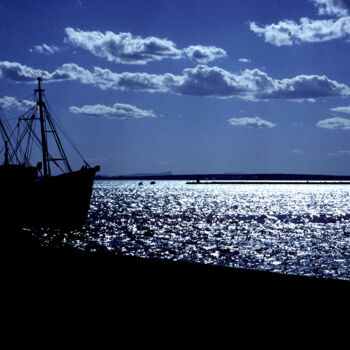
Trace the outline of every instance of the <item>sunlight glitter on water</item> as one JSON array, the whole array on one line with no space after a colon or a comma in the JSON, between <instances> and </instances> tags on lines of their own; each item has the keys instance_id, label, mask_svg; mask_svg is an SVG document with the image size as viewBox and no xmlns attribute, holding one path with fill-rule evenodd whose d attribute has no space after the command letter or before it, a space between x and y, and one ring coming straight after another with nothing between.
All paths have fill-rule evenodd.
<instances>
[{"instance_id":1,"label":"sunlight glitter on water","mask_svg":"<svg viewBox=\"0 0 350 350\"><path fill-rule=\"evenodd\" d=\"M97 181L94 186L87 228L81 231L77 231L72 235L50 234L42 244L61 244L63 235L68 244L84 249L92 250L107 249L118 254L192 261L196 262L293 274L350 280L350 188L346 185L188 185L181 181L160 181L153 185L146 183L142 186L132 181Z\"/></svg>"}]
</instances>

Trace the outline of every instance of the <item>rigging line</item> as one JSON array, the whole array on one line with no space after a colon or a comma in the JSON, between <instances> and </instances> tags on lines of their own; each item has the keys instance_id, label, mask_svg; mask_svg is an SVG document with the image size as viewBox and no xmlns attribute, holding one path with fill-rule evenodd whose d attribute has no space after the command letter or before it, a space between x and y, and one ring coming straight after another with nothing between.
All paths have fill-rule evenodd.
<instances>
[{"instance_id":1,"label":"rigging line","mask_svg":"<svg viewBox=\"0 0 350 350\"><path fill-rule=\"evenodd\" d=\"M17 152L20 152L22 156L24 161L26 161L25 152L24 153L21 149L21 144L28 131L30 127L30 121L29 121L25 124L27 124L21 136L17 138L17 142L15 146L14 153L12 154L10 159L12 160L13 156L17 154Z\"/></svg>"},{"instance_id":2,"label":"rigging line","mask_svg":"<svg viewBox=\"0 0 350 350\"><path fill-rule=\"evenodd\" d=\"M32 118L29 122L28 120L28 125L29 127L27 140L25 150L25 154L24 152L26 159L30 160L31 151L32 139L31 135L33 132L33 120Z\"/></svg>"},{"instance_id":3,"label":"rigging line","mask_svg":"<svg viewBox=\"0 0 350 350\"><path fill-rule=\"evenodd\" d=\"M35 105L28 110L19 116L18 116L11 118L6 118L4 114L3 112L3 120L7 122L15 119L20 119L27 115L28 114L38 107ZM1 110L1 106L0 108Z\"/></svg>"},{"instance_id":4,"label":"rigging line","mask_svg":"<svg viewBox=\"0 0 350 350\"><path fill-rule=\"evenodd\" d=\"M33 143L34 141L36 145L40 148L42 147L42 143L40 139L35 133L34 131L33 133ZM54 159L50 153L48 151L48 160L52 162L63 172L64 172L64 171Z\"/></svg>"},{"instance_id":5,"label":"rigging line","mask_svg":"<svg viewBox=\"0 0 350 350\"><path fill-rule=\"evenodd\" d=\"M18 103L22 103L22 102L30 97L33 97L34 95L32 92L31 94L23 98L19 99L18 98Z\"/></svg>"},{"instance_id":6,"label":"rigging line","mask_svg":"<svg viewBox=\"0 0 350 350\"><path fill-rule=\"evenodd\" d=\"M10 158L12 159L15 156L17 162L20 163L20 161L17 155L17 154L14 153L14 148L12 144L11 140L13 133L10 136L10 137L6 134L7 136L6 137L9 143L10 149L10 151L12 155Z\"/></svg>"},{"instance_id":7,"label":"rigging line","mask_svg":"<svg viewBox=\"0 0 350 350\"><path fill-rule=\"evenodd\" d=\"M6 108L12 108L14 106L19 105L27 99L32 96L34 95L32 94L26 97L19 99L15 97L13 97L15 101L12 103L7 105ZM27 100L27 102L31 102L29 101Z\"/></svg>"},{"instance_id":8,"label":"rigging line","mask_svg":"<svg viewBox=\"0 0 350 350\"><path fill-rule=\"evenodd\" d=\"M15 153L17 160L17 151L20 152L26 164L30 165L29 158L32 151L33 144L35 143L38 148L43 147L39 137L36 134L32 125L35 119L35 114L37 111L38 105L34 106L28 111L21 116L24 116L33 110L35 110L30 119L28 120L21 117L20 121L24 122L25 128L20 138L17 136L16 148L12 155L11 160ZM62 168L52 156L48 151L48 160L56 165L57 168L64 172ZM24 153L20 146L24 139L27 134L27 145ZM68 163L67 171L71 171ZM28 139L33 140L30 145ZM19 124L16 129L19 131ZM14 130L12 134L16 131Z\"/></svg>"},{"instance_id":9,"label":"rigging line","mask_svg":"<svg viewBox=\"0 0 350 350\"><path fill-rule=\"evenodd\" d=\"M6 94L12 94L13 92L24 88L24 86L20 85L16 85L18 86L14 86L11 90L10 88L7 92L6 90Z\"/></svg>"},{"instance_id":10,"label":"rigging line","mask_svg":"<svg viewBox=\"0 0 350 350\"><path fill-rule=\"evenodd\" d=\"M39 149L41 147L41 143L39 138L38 137L35 133L32 127L30 127L29 132L29 136L27 137L30 137L30 133L33 135L32 140L32 144L35 143ZM25 164L29 166L30 166L29 156L28 158L26 154L24 154L23 156ZM27 126L32 125L34 120L32 119L33 120L25 121L27 125ZM24 131L22 135L24 138L24 134L28 132L26 131ZM23 152L20 147L20 153L22 154Z\"/></svg>"},{"instance_id":11,"label":"rigging line","mask_svg":"<svg viewBox=\"0 0 350 350\"><path fill-rule=\"evenodd\" d=\"M73 142L66 130L63 128L62 124L56 123L53 121L54 124L57 125L58 128L62 133L68 142L81 159L85 162L84 158L80 152L77 147Z\"/></svg>"},{"instance_id":12,"label":"rigging line","mask_svg":"<svg viewBox=\"0 0 350 350\"><path fill-rule=\"evenodd\" d=\"M7 121L9 121L13 120L18 119L18 117L14 117L12 118L5 118L7 119L3 118Z\"/></svg>"},{"instance_id":13,"label":"rigging line","mask_svg":"<svg viewBox=\"0 0 350 350\"><path fill-rule=\"evenodd\" d=\"M50 126L52 131L53 131L53 135L56 142L57 147L66 167L66 169L69 173L70 172L72 171L66 155L63 148L60 140L57 134L57 132L53 121L47 108L46 106L45 110L46 114L46 119Z\"/></svg>"},{"instance_id":14,"label":"rigging line","mask_svg":"<svg viewBox=\"0 0 350 350\"><path fill-rule=\"evenodd\" d=\"M17 126L13 131L11 135L11 139L15 131L17 130L16 146L14 149L12 146L12 152L11 159L15 156L16 156L17 162L20 163L19 159L17 155L17 152L19 152L23 158L23 161L28 165L30 165L29 159L26 156L25 152L22 150L21 145L22 141L25 136L27 132L28 127L32 124L35 117L35 111L31 116L30 120L19 119ZM23 124L27 124L27 126L21 136L21 140L19 142L19 137L21 121L26 123Z\"/></svg>"},{"instance_id":15,"label":"rigging line","mask_svg":"<svg viewBox=\"0 0 350 350\"><path fill-rule=\"evenodd\" d=\"M28 151L28 159L32 158L31 157L33 146L34 142L34 138L32 136L31 138L31 142L30 147ZM32 129L31 131L32 135L34 132Z\"/></svg>"},{"instance_id":16,"label":"rigging line","mask_svg":"<svg viewBox=\"0 0 350 350\"><path fill-rule=\"evenodd\" d=\"M46 118L45 118L49 125L53 134L54 139L58 150L66 168L67 173L72 171L66 155L63 148L60 140L57 134L53 119L51 118L50 111L48 107L48 102L46 98L45 99L45 110ZM61 167L52 159L49 160L53 161L58 168L62 171L63 171ZM51 155L49 156L52 158Z\"/></svg>"},{"instance_id":17,"label":"rigging line","mask_svg":"<svg viewBox=\"0 0 350 350\"><path fill-rule=\"evenodd\" d=\"M26 158L25 153L22 149L21 147L21 143L27 131L26 130L23 132L21 140L19 142L19 135L20 121L23 121L23 119L19 119L16 128L13 129L11 134L10 137L11 140L13 136L16 130L17 130L17 137L15 141L15 147L12 146L12 143L10 143L12 153L10 159L12 160L14 156L15 156L18 163L20 163L20 161L17 155L17 152L19 152L23 158L24 162L29 164L29 160L27 159ZM10 131L11 129L8 123L7 122L7 126ZM32 114L35 115L35 114L36 113Z\"/></svg>"},{"instance_id":18,"label":"rigging line","mask_svg":"<svg viewBox=\"0 0 350 350\"><path fill-rule=\"evenodd\" d=\"M4 145L1 149L1 155L6 145L5 142L8 141L8 136L5 128L1 119L0 120L0 132L2 137L4 141Z\"/></svg>"},{"instance_id":19,"label":"rigging line","mask_svg":"<svg viewBox=\"0 0 350 350\"><path fill-rule=\"evenodd\" d=\"M11 128L8 122L5 118L1 118L2 114L3 116L4 114L1 108L0 109L0 118L2 122L3 130L8 141L10 146L11 152L14 152L14 148L11 141L12 138L16 129L17 128L14 128L9 137L8 135L7 128L10 132L11 130ZM17 162L19 163L20 162L18 157L17 154L15 154ZM12 157L13 159L13 156Z\"/></svg>"},{"instance_id":20,"label":"rigging line","mask_svg":"<svg viewBox=\"0 0 350 350\"><path fill-rule=\"evenodd\" d=\"M0 108L0 120L5 120L6 118L4 113L1 107Z\"/></svg>"},{"instance_id":21,"label":"rigging line","mask_svg":"<svg viewBox=\"0 0 350 350\"><path fill-rule=\"evenodd\" d=\"M34 123L35 125L34 120L32 124L34 125L31 128L30 133L31 131L30 139L31 137L31 142L29 151L28 155L28 159L30 159L32 152L34 141L34 137L32 136L35 132L35 127Z\"/></svg>"},{"instance_id":22,"label":"rigging line","mask_svg":"<svg viewBox=\"0 0 350 350\"><path fill-rule=\"evenodd\" d=\"M32 93L31 94L25 97L21 98L15 98L15 97L13 98L17 101L14 103L19 103L26 99L29 99L27 98L31 97L35 95Z\"/></svg>"},{"instance_id":23,"label":"rigging line","mask_svg":"<svg viewBox=\"0 0 350 350\"><path fill-rule=\"evenodd\" d=\"M14 156L15 156L17 163L20 163L20 161L14 148L11 141L12 136L13 132L9 137L5 126L4 125L3 121L0 120L1 123L0 124L2 131L1 133L3 137L7 141L9 146L10 146L10 152L12 152L12 154L10 154L9 160L10 164L12 160ZM25 156L24 157L24 162L28 164L30 164L29 163ZM22 155L23 152L20 148L19 150ZM1 151L2 152L3 148Z\"/></svg>"},{"instance_id":24,"label":"rigging line","mask_svg":"<svg viewBox=\"0 0 350 350\"><path fill-rule=\"evenodd\" d=\"M51 114L52 114L55 116L55 120L52 121L56 124L57 124L57 126L64 136L70 145L75 151L78 155L88 167L90 167L88 163L86 161L83 156L78 149L71 138L68 133L65 129L59 118L58 119L57 115L52 109L49 104L45 95L44 94L45 101L47 105L47 107Z\"/></svg>"},{"instance_id":25,"label":"rigging line","mask_svg":"<svg viewBox=\"0 0 350 350\"><path fill-rule=\"evenodd\" d=\"M2 92L3 91L15 85L17 83L15 82L11 82L10 84L0 89L1 94Z\"/></svg>"}]
</instances>

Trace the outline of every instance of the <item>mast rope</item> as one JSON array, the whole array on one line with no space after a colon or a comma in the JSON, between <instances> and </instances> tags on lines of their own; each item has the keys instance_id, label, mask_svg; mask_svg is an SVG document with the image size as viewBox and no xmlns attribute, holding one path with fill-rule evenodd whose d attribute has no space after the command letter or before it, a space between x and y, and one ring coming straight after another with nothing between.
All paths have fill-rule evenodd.
<instances>
[{"instance_id":1,"label":"mast rope","mask_svg":"<svg viewBox=\"0 0 350 350\"><path fill-rule=\"evenodd\" d=\"M45 101L45 102L50 113L50 114L54 115L55 118L52 121L58 128L66 139L70 145L81 159L84 163L86 166L90 168L90 166L86 161L83 156L78 149L71 138L68 133L65 129L59 118L58 119L57 115L50 106L45 95L46 94L43 94Z\"/></svg>"},{"instance_id":2,"label":"mast rope","mask_svg":"<svg viewBox=\"0 0 350 350\"><path fill-rule=\"evenodd\" d=\"M7 87L1 89L0 91L5 91L0 93L3 95L4 94L9 94L13 93L13 92L24 88L24 86L20 85L16 85L16 83L12 83L14 84L11 84ZM7 90L5 90L9 87L14 87L12 88L11 88Z\"/></svg>"},{"instance_id":3,"label":"mast rope","mask_svg":"<svg viewBox=\"0 0 350 350\"><path fill-rule=\"evenodd\" d=\"M6 119L4 114L1 108L0 109L0 115L6 138L9 143L10 148L12 153L11 158L15 157L17 162L20 163L20 161L16 152L15 151L15 146L14 148L11 141L14 137L14 133L15 135L16 129L19 133L19 121L16 126L13 130L10 126L8 121L11 119ZM22 116L26 115L28 113L36 107L35 105L33 108L23 114ZM23 156L23 151L19 146L19 151ZM8 136L7 130L12 130L11 134L9 135ZM24 160L28 165L28 160L24 159ZM17 141L18 139L18 134L17 136ZM17 142L15 139L14 142L15 140L17 144ZM1 153L3 150L2 148Z\"/></svg>"}]
</instances>

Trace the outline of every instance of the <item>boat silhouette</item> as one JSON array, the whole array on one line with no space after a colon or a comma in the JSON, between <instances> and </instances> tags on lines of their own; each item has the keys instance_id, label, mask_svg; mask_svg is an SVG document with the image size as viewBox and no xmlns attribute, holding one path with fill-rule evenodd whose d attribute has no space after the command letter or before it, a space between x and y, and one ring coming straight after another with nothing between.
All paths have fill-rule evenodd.
<instances>
[{"instance_id":1,"label":"boat silhouette","mask_svg":"<svg viewBox=\"0 0 350 350\"><path fill-rule=\"evenodd\" d=\"M96 172L100 170L100 166L90 167L68 137L68 141L82 158L83 162L81 169L73 171L68 160L57 131L58 126L67 138L68 136L62 126L52 118L44 92L41 86L42 79L38 77L38 88L33 91L36 101L30 109L19 117L15 128L11 128L8 121L4 117L0 117L0 130L4 143L2 151L5 159L0 167L0 185L2 189L0 201L0 217L2 225L11 226L27 226L80 227L86 223L92 191L93 184ZM40 156L40 160L36 165L32 165L31 157L33 152L33 145L38 146L37 151Z\"/></svg>"}]
</instances>

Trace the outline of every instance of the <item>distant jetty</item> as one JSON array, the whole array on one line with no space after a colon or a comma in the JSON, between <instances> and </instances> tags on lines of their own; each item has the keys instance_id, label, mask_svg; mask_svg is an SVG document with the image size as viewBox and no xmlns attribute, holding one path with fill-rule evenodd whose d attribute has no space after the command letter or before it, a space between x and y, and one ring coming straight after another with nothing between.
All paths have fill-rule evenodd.
<instances>
[{"instance_id":1,"label":"distant jetty","mask_svg":"<svg viewBox=\"0 0 350 350\"><path fill-rule=\"evenodd\" d=\"M203 182L199 181L193 182L186 182L186 184L195 185L228 185L226 184L245 185L251 184L258 185L256 184L263 185L275 185L273 184L282 185L280 184L287 185L294 185L298 184L299 185L304 184L313 185L318 184L336 185L334 184L341 185L346 185L344 184L350 185L350 181L272 181L252 181L246 180L248 181L221 181Z\"/></svg>"}]
</instances>

